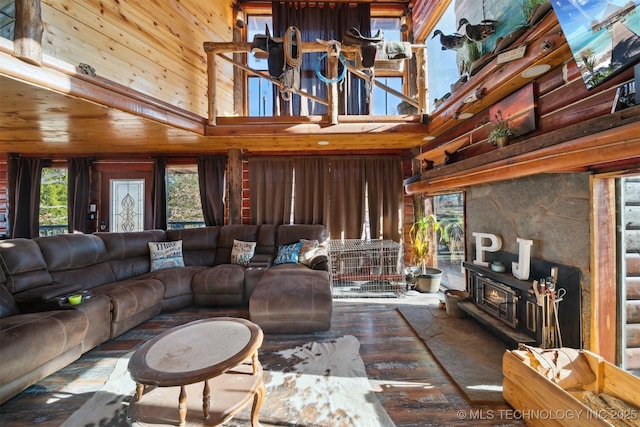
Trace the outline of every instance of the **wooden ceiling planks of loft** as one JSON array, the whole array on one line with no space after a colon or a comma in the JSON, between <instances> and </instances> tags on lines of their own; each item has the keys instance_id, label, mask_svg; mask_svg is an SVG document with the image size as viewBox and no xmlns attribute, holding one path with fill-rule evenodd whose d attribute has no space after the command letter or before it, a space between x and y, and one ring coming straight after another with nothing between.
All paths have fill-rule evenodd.
<instances>
[{"instance_id":1,"label":"wooden ceiling planks of loft","mask_svg":"<svg viewBox=\"0 0 640 427\"><path fill-rule=\"evenodd\" d=\"M62 156L71 154L136 153L188 155L226 151L235 148L251 152L270 152L335 151L356 152L375 150L404 150L418 146L424 133L423 126L416 117L396 117L392 119L340 117L340 124L332 126L302 118L299 124L271 118L268 122L248 117L229 117L213 130L206 130L206 121L196 103L206 106L206 96L194 102L193 94L207 92L201 83L179 95L171 79L158 80L156 89L141 80L128 79L126 66L111 63L104 52L120 52L119 62L127 56L122 53L129 48L133 53L131 59L146 53L150 58L157 55L159 47L177 37L178 46L183 46L187 30L191 39L198 36L192 29L186 29L176 23L170 28L158 21L159 33L153 34L149 31L155 24L130 8L106 10L104 14L77 0L64 7L57 1L42 3L48 18L56 21L47 23L47 42L41 67L17 59L13 54L13 44L7 39L0 40L0 80L3 102L1 107L2 151L35 155ZM165 73L170 76L187 75L192 71L182 68L190 56L197 62L204 60L204 52L200 43L180 53L174 53ZM105 47L87 53L88 62L96 67L97 75L86 75L73 62L81 51L55 44L58 37L70 40L72 45L99 44ZM172 16L177 13L183 16L199 16L200 8L197 2L186 1L179 4L162 6L153 16ZM115 34L109 40L106 26L125 34L132 33L131 21L138 16L136 27L144 31L145 39L132 42ZM231 8L217 6L216 10L203 15L206 22L220 19L232 23ZM152 62L148 68L135 59L131 71L135 75L162 75L161 70ZM406 2L372 2L397 9L405 7ZM84 40L73 27L74 20L79 20ZM99 27L81 20L94 15ZM329 145L318 145L317 141L328 141ZM198 68L205 69L205 64L199 63ZM225 75L230 75L229 69L224 69Z\"/></svg>"}]
</instances>

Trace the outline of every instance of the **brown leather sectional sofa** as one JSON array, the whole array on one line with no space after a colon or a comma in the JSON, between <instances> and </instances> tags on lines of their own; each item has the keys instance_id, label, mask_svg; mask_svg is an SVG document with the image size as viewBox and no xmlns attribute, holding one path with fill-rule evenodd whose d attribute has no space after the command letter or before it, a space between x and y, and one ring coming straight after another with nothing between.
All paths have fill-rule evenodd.
<instances>
[{"instance_id":1,"label":"brown leather sectional sofa","mask_svg":"<svg viewBox=\"0 0 640 427\"><path fill-rule=\"evenodd\" d=\"M170 311L193 305L218 306L248 306L250 318L268 332L292 333L327 330L331 327L332 301L327 255L317 256L307 264L293 263L273 265L280 246L296 243L301 239L325 241L325 228L321 225L227 225L203 228L165 231L157 230L127 233L68 234L32 239L0 240L0 404L41 379L79 358L83 353L164 311ZM150 254L148 242L181 241L184 266L150 271ZM234 240L256 242L254 255L246 267L231 262L231 253ZM69 306L64 297L83 290L86 297L80 305Z\"/></svg>"}]
</instances>

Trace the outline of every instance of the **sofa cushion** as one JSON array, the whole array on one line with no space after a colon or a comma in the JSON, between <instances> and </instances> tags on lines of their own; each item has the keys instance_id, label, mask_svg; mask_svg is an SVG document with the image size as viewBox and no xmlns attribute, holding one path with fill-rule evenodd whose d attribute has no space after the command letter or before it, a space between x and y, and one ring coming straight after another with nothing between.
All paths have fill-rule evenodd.
<instances>
[{"instance_id":1,"label":"sofa cushion","mask_svg":"<svg viewBox=\"0 0 640 427\"><path fill-rule=\"evenodd\" d=\"M221 226L209 226L205 227L173 230L166 231L166 239L169 241L182 240L182 245L183 259L186 266L212 266L214 263L220 230Z\"/></svg>"},{"instance_id":2,"label":"sofa cushion","mask_svg":"<svg viewBox=\"0 0 640 427\"><path fill-rule=\"evenodd\" d=\"M5 285L11 293L15 293L43 286L52 283L52 278L47 269L47 265L39 246L35 241L31 239L18 238L0 241L0 261L3 270L6 276L6 281Z\"/></svg>"},{"instance_id":3,"label":"sofa cushion","mask_svg":"<svg viewBox=\"0 0 640 427\"><path fill-rule=\"evenodd\" d=\"M62 271L89 266L103 261L106 257L106 248L103 241L95 235L76 233L74 234L64 234L38 238L34 239L40 248L47 264L48 270L51 272Z\"/></svg>"},{"instance_id":4,"label":"sofa cushion","mask_svg":"<svg viewBox=\"0 0 640 427\"><path fill-rule=\"evenodd\" d=\"M238 304L242 302L244 298L245 267L233 264L224 264L208 268L194 275L192 283L192 287L194 298L194 303L198 305L221 305Z\"/></svg>"},{"instance_id":5,"label":"sofa cushion","mask_svg":"<svg viewBox=\"0 0 640 427\"><path fill-rule=\"evenodd\" d=\"M0 284L0 318L2 318L15 315L19 313L18 307L13 297L13 296L3 284Z\"/></svg>"},{"instance_id":6,"label":"sofa cushion","mask_svg":"<svg viewBox=\"0 0 640 427\"><path fill-rule=\"evenodd\" d=\"M163 242L149 242L148 244L150 255L150 271L154 271L176 267L185 267L182 251L182 240L177 241Z\"/></svg>"},{"instance_id":7,"label":"sofa cushion","mask_svg":"<svg viewBox=\"0 0 640 427\"><path fill-rule=\"evenodd\" d=\"M243 266L248 266L250 261L254 254L256 245L256 242L249 242L245 241L235 240L234 241L231 253L231 263Z\"/></svg>"},{"instance_id":8,"label":"sofa cushion","mask_svg":"<svg viewBox=\"0 0 640 427\"><path fill-rule=\"evenodd\" d=\"M313 225L295 224L287 224L285 225L280 225L277 230L275 245L278 246L289 244L297 242L301 239L316 240L323 243L326 239L324 225L317 224Z\"/></svg>"},{"instance_id":9,"label":"sofa cushion","mask_svg":"<svg viewBox=\"0 0 640 427\"><path fill-rule=\"evenodd\" d=\"M112 323L117 323L125 320L152 307L159 306L163 297L164 291L164 285L158 279L148 279L140 280L132 279L113 283L95 288L91 293L107 295L111 301L112 309Z\"/></svg>"},{"instance_id":10,"label":"sofa cushion","mask_svg":"<svg viewBox=\"0 0 640 427\"><path fill-rule=\"evenodd\" d=\"M80 346L88 327L88 319L82 312L75 310L58 310L18 315L0 319L0 359L2 363L2 369L0 369L0 383L5 384L33 370L76 346Z\"/></svg>"},{"instance_id":11,"label":"sofa cushion","mask_svg":"<svg viewBox=\"0 0 640 427\"><path fill-rule=\"evenodd\" d=\"M257 238L259 226L253 225L232 224L221 227L215 258L215 264L231 264L231 252L234 240L253 242L257 242Z\"/></svg>"},{"instance_id":12,"label":"sofa cushion","mask_svg":"<svg viewBox=\"0 0 640 427\"><path fill-rule=\"evenodd\" d=\"M283 245L278 248L278 252L275 260L274 261L274 265L291 263L295 264L298 263L298 259L302 242L292 244L288 245Z\"/></svg>"}]
</instances>

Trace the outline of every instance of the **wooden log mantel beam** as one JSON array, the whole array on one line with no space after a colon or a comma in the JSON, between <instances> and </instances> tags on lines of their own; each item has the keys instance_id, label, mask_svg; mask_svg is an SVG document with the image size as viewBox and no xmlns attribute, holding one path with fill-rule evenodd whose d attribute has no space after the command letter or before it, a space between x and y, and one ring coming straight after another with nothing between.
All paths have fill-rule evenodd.
<instances>
[{"instance_id":1,"label":"wooden log mantel beam","mask_svg":"<svg viewBox=\"0 0 640 427\"><path fill-rule=\"evenodd\" d=\"M640 135L638 123L640 119L640 105L603 117L599 117L553 132L469 159L431 170L423 173L418 181L410 182L405 185L406 194L435 194L460 189L467 186L494 182L542 173L562 172L587 168L591 165L640 158Z\"/></svg>"}]
</instances>

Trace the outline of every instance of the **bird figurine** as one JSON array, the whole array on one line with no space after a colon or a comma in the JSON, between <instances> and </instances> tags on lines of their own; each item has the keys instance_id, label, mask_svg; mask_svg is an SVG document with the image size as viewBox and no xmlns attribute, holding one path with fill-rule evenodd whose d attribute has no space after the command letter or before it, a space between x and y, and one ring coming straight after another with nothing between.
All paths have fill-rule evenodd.
<instances>
[{"instance_id":1,"label":"bird figurine","mask_svg":"<svg viewBox=\"0 0 640 427\"><path fill-rule=\"evenodd\" d=\"M475 42L479 42L484 40L491 35L495 33L497 21L491 20L482 20L479 24L475 25L470 24L466 18L460 18L458 25L458 33L463 26L464 30L460 33L465 35L470 41Z\"/></svg>"},{"instance_id":2,"label":"bird figurine","mask_svg":"<svg viewBox=\"0 0 640 427\"><path fill-rule=\"evenodd\" d=\"M458 50L464 45L466 41L466 37L456 33L449 35L443 34L441 30L436 30L431 38L435 38L438 34L440 37L440 43L442 46L442 50Z\"/></svg>"}]
</instances>

